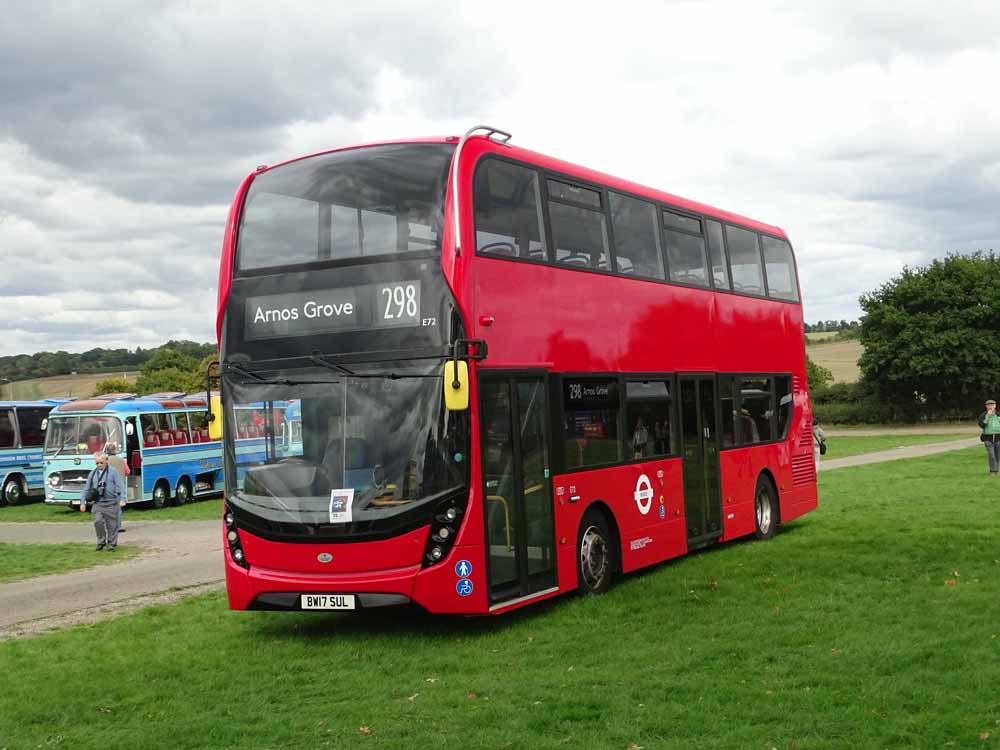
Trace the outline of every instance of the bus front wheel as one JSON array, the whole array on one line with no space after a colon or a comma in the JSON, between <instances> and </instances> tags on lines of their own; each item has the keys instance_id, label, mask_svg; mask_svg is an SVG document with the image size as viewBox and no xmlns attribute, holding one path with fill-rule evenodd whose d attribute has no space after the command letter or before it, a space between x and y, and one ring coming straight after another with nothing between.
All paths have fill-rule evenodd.
<instances>
[{"instance_id":1,"label":"bus front wheel","mask_svg":"<svg viewBox=\"0 0 1000 750\"><path fill-rule=\"evenodd\" d=\"M152 496L152 504L155 509L162 509L168 504L169 498L169 490L167 484L160 482L154 488Z\"/></svg>"},{"instance_id":2,"label":"bus front wheel","mask_svg":"<svg viewBox=\"0 0 1000 750\"><path fill-rule=\"evenodd\" d=\"M586 594L601 594L609 589L612 576L613 560L612 545L606 519L602 513L596 510L588 510L581 523L577 544L578 581L580 592Z\"/></svg>"},{"instance_id":3,"label":"bus front wheel","mask_svg":"<svg viewBox=\"0 0 1000 750\"><path fill-rule=\"evenodd\" d=\"M773 537L776 529L778 514L777 494L771 481L767 476L761 475L758 479L755 491L755 536L759 539L766 540Z\"/></svg>"},{"instance_id":4,"label":"bus front wheel","mask_svg":"<svg viewBox=\"0 0 1000 750\"><path fill-rule=\"evenodd\" d=\"M24 498L25 494L23 485L19 477L9 477L4 483L2 491L2 498L3 502L9 505L18 505Z\"/></svg>"},{"instance_id":5,"label":"bus front wheel","mask_svg":"<svg viewBox=\"0 0 1000 750\"><path fill-rule=\"evenodd\" d=\"M178 506L184 505L191 497L191 489L189 481L186 479L181 479L178 484L175 493L175 504Z\"/></svg>"}]
</instances>

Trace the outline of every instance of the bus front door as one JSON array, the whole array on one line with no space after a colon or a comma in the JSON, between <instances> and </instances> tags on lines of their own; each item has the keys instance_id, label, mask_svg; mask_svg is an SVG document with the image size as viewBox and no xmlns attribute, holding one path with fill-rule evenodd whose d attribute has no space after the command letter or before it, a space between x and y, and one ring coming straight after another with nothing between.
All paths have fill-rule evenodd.
<instances>
[{"instance_id":1,"label":"bus front door","mask_svg":"<svg viewBox=\"0 0 1000 750\"><path fill-rule=\"evenodd\" d=\"M716 403L716 386L714 377L698 376L680 376L680 400L684 499L688 546L692 547L722 536L718 427Z\"/></svg>"},{"instance_id":2,"label":"bus front door","mask_svg":"<svg viewBox=\"0 0 1000 750\"><path fill-rule=\"evenodd\" d=\"M489 595L491 604L527 596L556 586L554 516L549 470L546 425L546 382L542 376L483 373L480 378L481 432L485 534Z\"/></svg>"}]
</instances>

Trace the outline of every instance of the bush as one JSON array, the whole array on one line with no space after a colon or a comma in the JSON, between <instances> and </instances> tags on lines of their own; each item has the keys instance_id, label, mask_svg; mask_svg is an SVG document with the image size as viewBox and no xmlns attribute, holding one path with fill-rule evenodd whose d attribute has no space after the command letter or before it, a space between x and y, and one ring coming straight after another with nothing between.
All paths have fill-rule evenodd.
<instances>
[{"instance_id":1,"label":"bush","mask_svg":"<svg viewBox=\"0 0 1000 750\"><path fill-rule=\"evenodd\" d=\"M868 399L867 401L815 403L813 409L813 420L828 424L877 424L892 421L890 417L891 407L882 404L875 400Z\"/></svg>"},{"instance_id":2,"label":"bush","mask_svg":"<svg viewBox=\"0 0 1000 750\"><path fill-rule=\"evenodd\" d=\"M136 386L127 380L122 378L111 378L100 381L95 384L92 396L97 396L112 393L123 393L134 392Z\"/></svg>"}]
</instances>

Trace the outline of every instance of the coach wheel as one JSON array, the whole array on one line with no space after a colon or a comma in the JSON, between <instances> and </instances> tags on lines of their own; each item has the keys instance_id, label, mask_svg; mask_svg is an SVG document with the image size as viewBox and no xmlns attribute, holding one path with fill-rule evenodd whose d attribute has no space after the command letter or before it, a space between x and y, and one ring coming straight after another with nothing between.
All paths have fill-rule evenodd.
<instances>
[{"instance_id":1,"label":"coach wheel","mask_svg":"<svg viewBox=\"0 0 1000 750\"><path fill-rule=\"evenodd\" d=\"M587 594L599 594L609 590L612 574L613 549L605 518L599 511L591 510L586 513L581 523L577 544L578 584L580 592Z\"/></svg>"},{"instance_id":2,"label":"coach wheel","mask_svg":"<svg viewBox=\"0 0 1000 750\"><path fill-rule=\"evenodd\" d=\"M165 483L161 482L154 487L152 498L152 504L154 508L161 509L165 507L169 500L169 491L168 487Z\"/></svg>"},{"instance_id":3,"label":"coach wheel","mask_svg":"<svg viewBox=\"0 0 1000 750\"><path fill-rule=\"evenodd\" d=\"M755 492L755 534L757 539L771 539L775 532L778 514L777 497L772 483L767 477L762 475L758 479Z\"/></svg>"},{"instance_id":4,"label":"coach wheel","mask_svg":"<svg viewBox=\"0 0 1000 750\"><path fill-rule=\"evenodd\" d=\"M190 484L187 479L181 479L178 484L175 493L175 504L178 506L184 505L191 497L191 489Z\"/></svg>"},{"instance_id":5,"label":"coach wheel","mask_svg":"<svg viewBox=\"0 0 1000 750\"><path fill-rule=\"evenodd\" d=\"M9 505L16 505L24 499L25 494L23 485L21 481L18 477L10 477L4 483L2 493L2 501Z\"/></svg>"}]
</instances>

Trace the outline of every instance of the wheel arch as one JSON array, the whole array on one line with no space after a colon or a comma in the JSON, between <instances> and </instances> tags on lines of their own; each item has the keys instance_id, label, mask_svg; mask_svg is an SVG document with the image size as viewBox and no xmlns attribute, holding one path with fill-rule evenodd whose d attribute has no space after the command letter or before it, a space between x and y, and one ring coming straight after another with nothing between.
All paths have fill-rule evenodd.
<instances>
[{"instance_id":1,"label":"wheel arch","mask_svg":"<svg viewBox=\"0 0 1000 750\"><path fill-rule=\"evenodd\" d=\"M764 466L759 473L755 485L763 478L767 480L770 484L775 496L775 502L773 510L777 516L774 522L775 526L781 526L781 496L776 479L770 468Z\"/></svg>"},{"instance_id":2,"label":"wheel arch","mask_svg":"<svg viewBox=\"0 0 1000 750\"><path fill-rule=\"evenodd\" d=\"M621 573L622 567L622 538L620 528L613 512L608 504L602 499L595 499L586 506L581 514L578 526L578 534L579 528L587 514L592 510L599 512L603 515L608 525L609 532L614 542L613 559L613 572L617 574Z\"/></svg>"}]
</instances>

